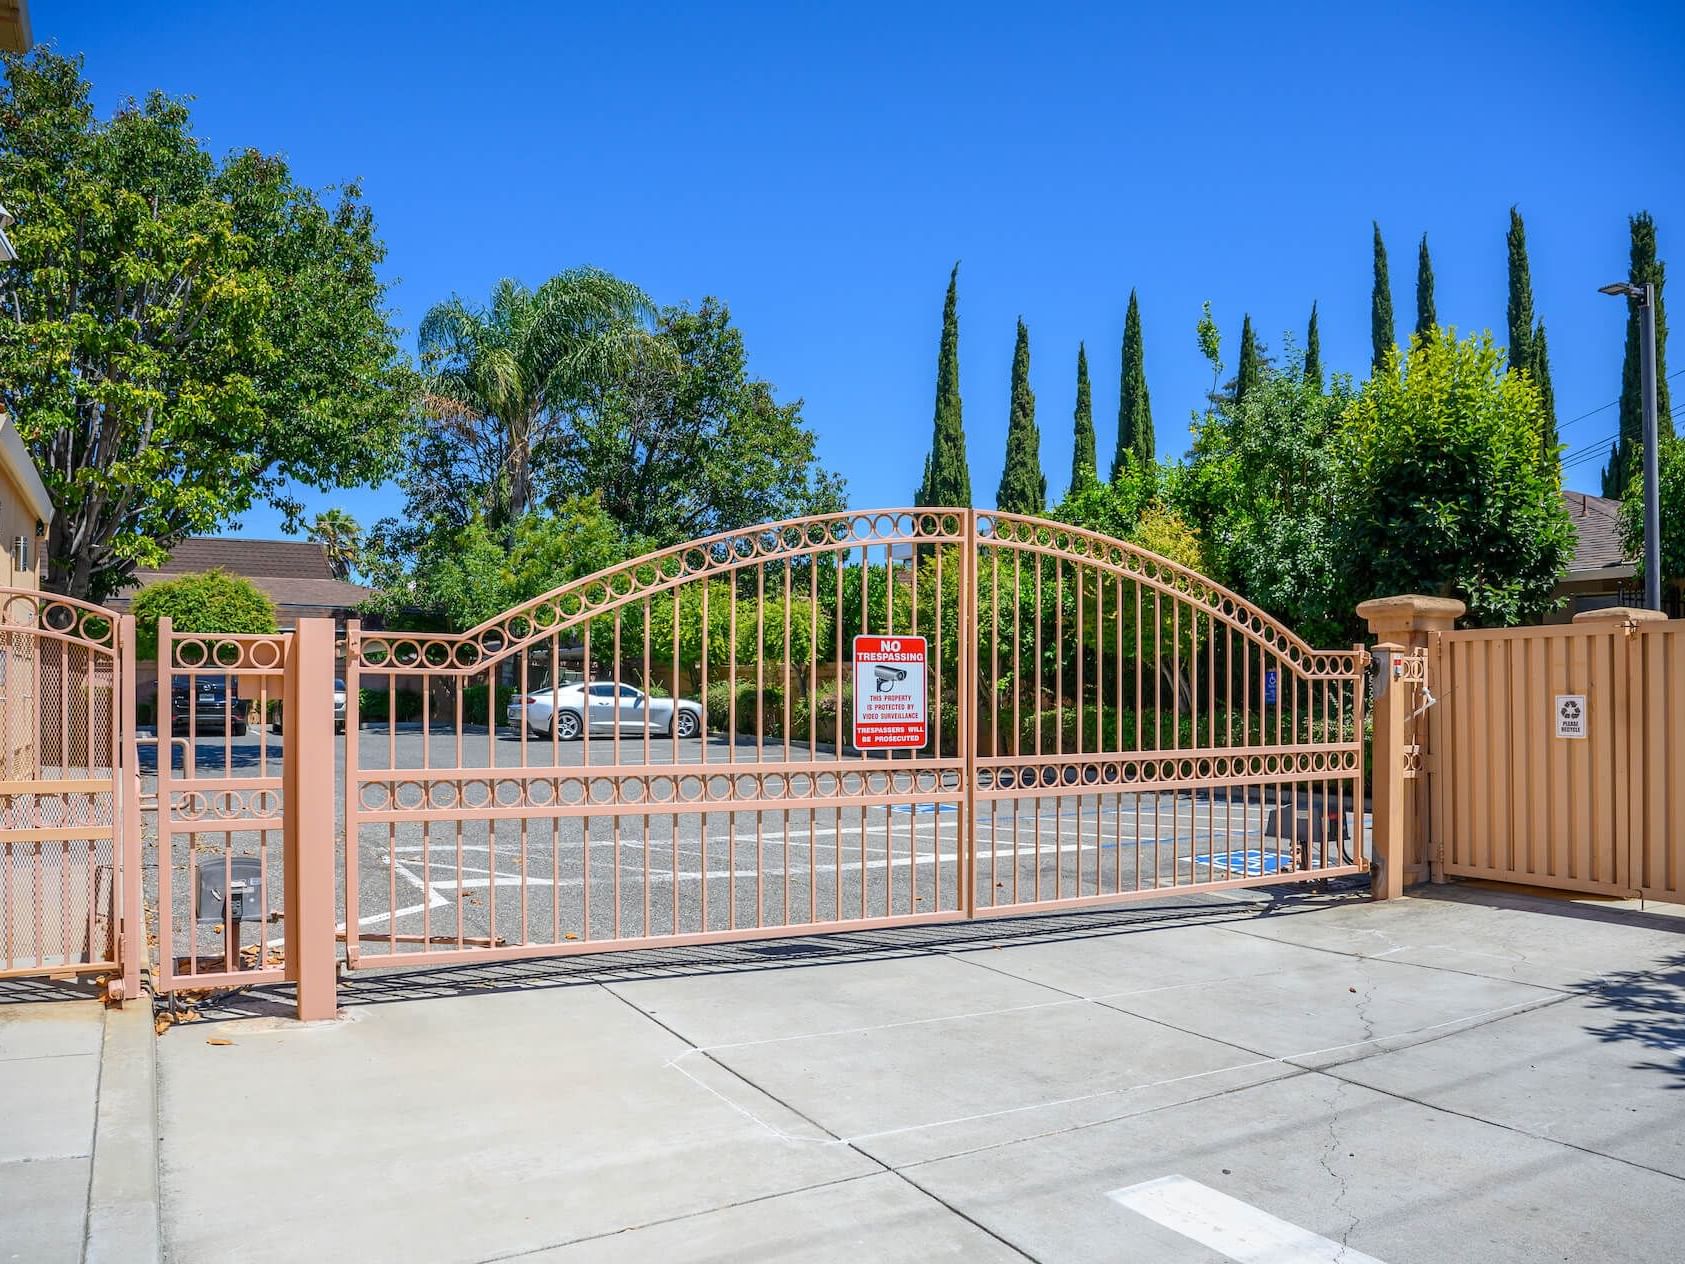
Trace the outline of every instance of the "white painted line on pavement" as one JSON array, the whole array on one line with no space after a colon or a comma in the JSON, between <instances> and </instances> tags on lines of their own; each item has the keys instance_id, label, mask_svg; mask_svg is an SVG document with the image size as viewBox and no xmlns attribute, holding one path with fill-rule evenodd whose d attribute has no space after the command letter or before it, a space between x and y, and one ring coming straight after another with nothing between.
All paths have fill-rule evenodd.
<instances>
[{"instance_id":1,"label":"white painted line on pavement","mask_svg":"<svg viewBox=\"0 0 1685 1264\"><path fill-rule=\"evenodd\" d=\"M1171 1175L1109 1192L1109 1199L1240 1264L1383 1264L1378 1259L1290 1223L1210 1187L1180 1175Z\"/></svg>"}]
</instances>

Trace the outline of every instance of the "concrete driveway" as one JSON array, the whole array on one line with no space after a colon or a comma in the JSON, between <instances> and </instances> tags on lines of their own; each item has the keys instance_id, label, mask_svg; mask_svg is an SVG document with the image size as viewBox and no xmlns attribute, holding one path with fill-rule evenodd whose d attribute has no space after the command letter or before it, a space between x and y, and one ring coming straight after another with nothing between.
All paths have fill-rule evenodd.
<instances>
[{"instance_id":1,"label":"concrete driveway","mask_svg":"<svg viewBox=\"0 0 1685 1264\"><path fill-rule=\"evenodd\" d=\"M1392 1264L1558 1260L1677 1261L1685 1223L1685 919L1459 887L1379 906L1354 893L1183 899L1125 910L522 964L359 976L345 984L343 1020L306 1028L263 1013L268 999L249 993L227 1003L249 1017L175 1027L159 1042L163 1220L168 1258L179 1261L1015 1260L1380 1260Z\"/></svg>"}]
</instances>

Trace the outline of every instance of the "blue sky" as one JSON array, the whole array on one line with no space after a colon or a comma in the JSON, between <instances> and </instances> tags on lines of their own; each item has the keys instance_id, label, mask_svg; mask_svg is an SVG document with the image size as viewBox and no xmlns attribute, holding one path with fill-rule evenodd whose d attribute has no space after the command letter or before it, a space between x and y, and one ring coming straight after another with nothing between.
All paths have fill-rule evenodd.
<instances>
[{"instance_id":1,"label":"blue sky","mask_svg":"<svg viewBox=\"0 0 1685 1264\"><path fill-rule=\"evenodd\" d=\"M908 504L929 438L942 293L950 264L959 259L962 385L976 502L991 505L1003 455L1014 318L1029 323L1044 466L1055 498L1068 477L1076 344L1087 340L1103 459L1115 432L1119 344L1129 289L1141 294L1147 371L1161 456L1186 450L1189 413L1211 381L1192 334L1202 300L1212 301L1232 367L1244 311L1274 350L1319 301L1325 364L1361 375L1369 361L1370 219L1379 220L1389 248L1400 334L1413 324L1417 238L1430 235L1441 323L1503 333L1507 207L1526 215L1537 311L1547 323L1559 413L1565 423L1617 397L1624 307L1595 288L1626 273L1627 215L1645 208L1657 217L1662 255L1685 269L1685 96L1676 78L1685 48L1685 10L1676 4L1168 5L580 5L546 4L95 5L36 0L36 38L85 55L100 112L151 87L194 96L195 127L214 151L249 145L286 154L299 178L317 185L361 179L388 246L392 301L407 342L426 307L453 292L477 299L503 274L535 283L558 269L593 263L640 283L661 303L721 296L744 331L754 371L805 404L825 462L845 474L856 507ZM391 488L307 496L370 521L400 506ZM1571 451L1614 432L1614 408L1564 427ZM1570 467L1569 485L1597 491L1598 460ZM277 514L246 514L243 534L277 535Z\"/></svg>"}]
</instances>

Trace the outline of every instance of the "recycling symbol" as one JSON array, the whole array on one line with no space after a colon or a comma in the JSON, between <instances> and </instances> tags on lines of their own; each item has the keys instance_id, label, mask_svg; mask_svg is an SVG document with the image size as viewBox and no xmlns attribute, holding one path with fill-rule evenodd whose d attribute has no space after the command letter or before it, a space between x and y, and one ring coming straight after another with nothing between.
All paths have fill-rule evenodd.
<instances>
[{"instance_id":1,"label":"recycling symbol","mask_svg":"<svg viewBox=\"0 0 1685 1264\"><path fill-rule=\"evenodd\" d=\"M1581 707L1577 700L1571 698L1565 700L1561 707L1560 713L1563 719L1571 723L1578 720L1581 715Z\"/></svg>"}]
</instances>

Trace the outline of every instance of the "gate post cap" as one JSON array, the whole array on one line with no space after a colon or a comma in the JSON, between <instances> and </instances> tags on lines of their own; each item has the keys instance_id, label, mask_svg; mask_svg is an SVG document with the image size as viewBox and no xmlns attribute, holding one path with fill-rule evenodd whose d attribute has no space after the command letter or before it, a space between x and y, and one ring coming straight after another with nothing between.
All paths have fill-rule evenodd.
<instances>
[{"instance_id":1,"label":"gate post cap","mask_svg":"<svg viewBox=\"0 0 1685 1264\"><path fill-rule=\"evenodd\" d=\"M1650 609L1617 606L1602 609L1583 611L1575 614L1572 619L1574 624L1602 622L1637 623L1667 621L1667 616L1664 612Z\"/></svg>"},{"instance_id":2,"label":"gate post cap","mask_svg":"<svg viewBox=\"0 0 1685 1264\"><path fill-rule=\"evenodd\" d=\"M1371 599L1357 604L1356 613L1367 621L1373 634L1380 635L1413 631L1447 630L1467 612L1466 604L1458 599L1415 594L1406 594Z\"/></svg>"}]
</instances>

